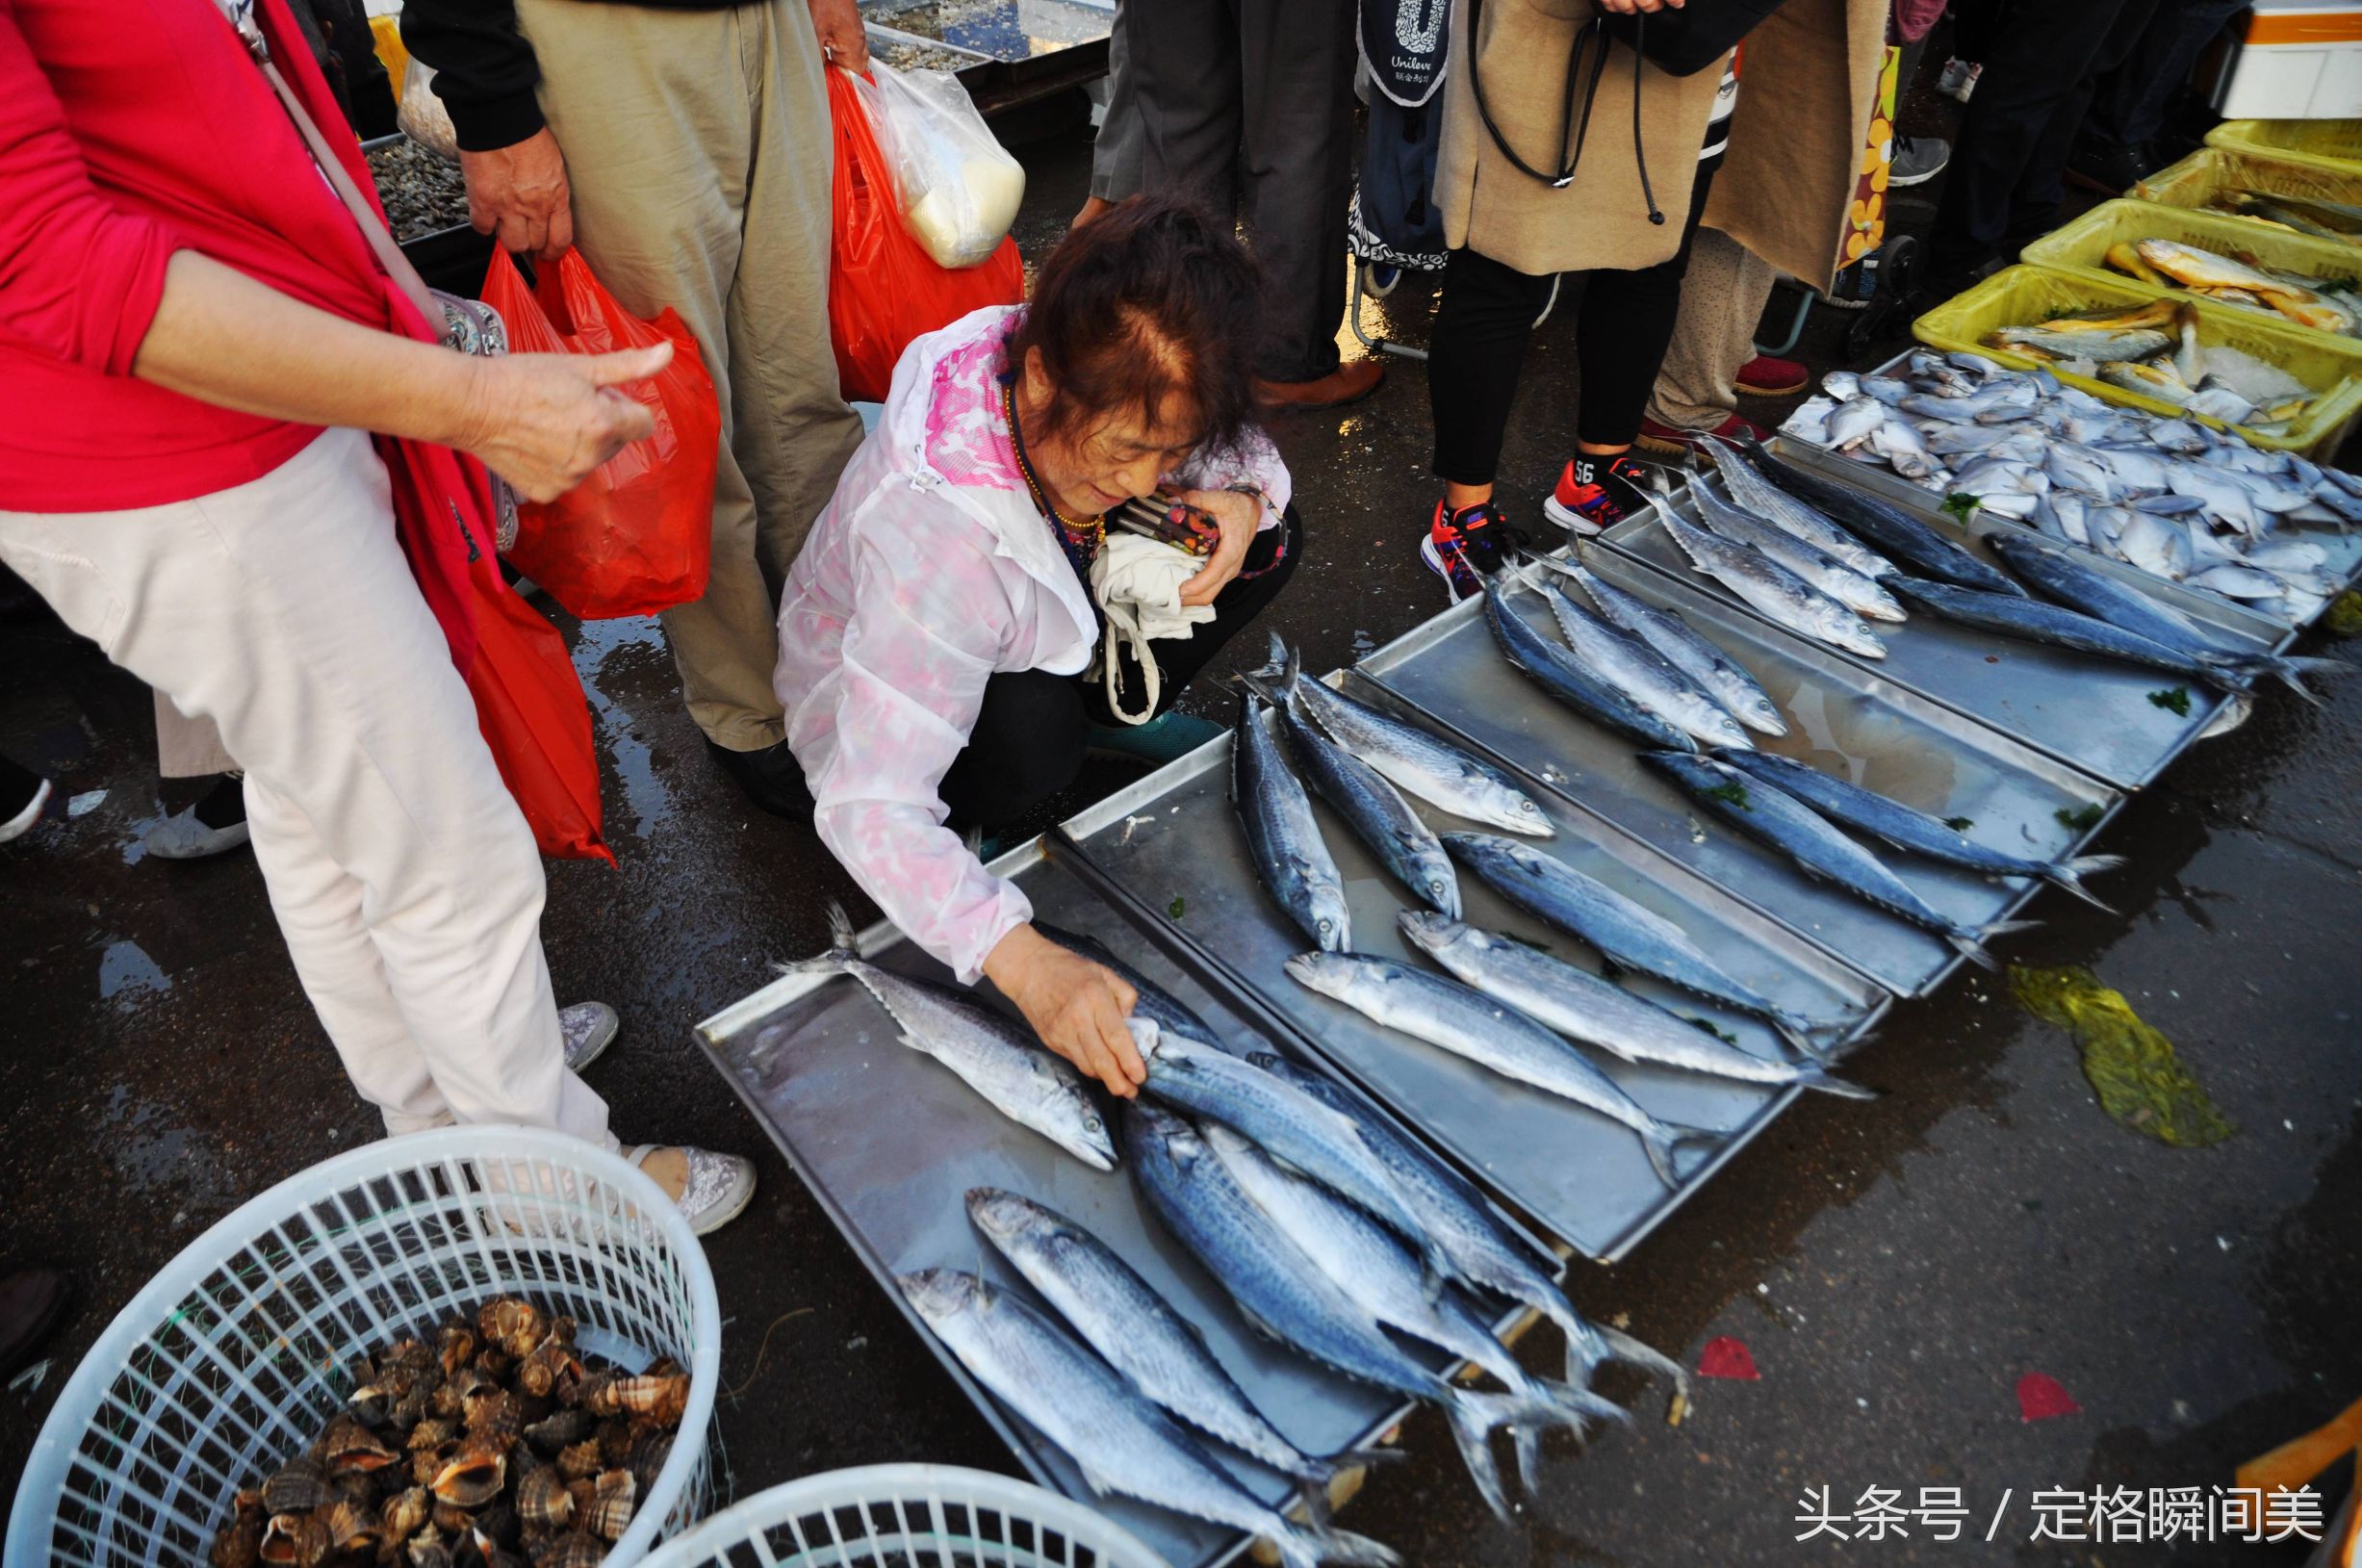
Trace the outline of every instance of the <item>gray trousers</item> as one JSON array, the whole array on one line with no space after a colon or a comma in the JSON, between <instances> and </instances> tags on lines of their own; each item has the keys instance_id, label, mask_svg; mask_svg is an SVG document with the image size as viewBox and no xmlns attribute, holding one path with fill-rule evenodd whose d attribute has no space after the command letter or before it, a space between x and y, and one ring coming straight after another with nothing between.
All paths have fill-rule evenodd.
<instances>
[{"instance_id":1,"label":"gray trousers","mask_svg":"<svg viewBox=\"0 0 2362 1568\"><path fill-rule=\"evenodd\" d=\"M1338 369L1337 336L1347 289L1347 207L1349 194L1354 10L1351 0L1154 0L1124 5L1120 13L1141 121L1144 192L1195 197L1220 213L1237 212L1267 278L1267 310L1255 369L1266 379L1295 381L1323 377Z\"/></svg>"},{"instance_id":2,"label":"gray trousers","mask_svg":"<svg viewBox=\"0 0 2362 1568\"><path fill-rule=\"evenodd\" d=\"M1115 24L1111 27L1105 110L1093 147L1090 195L1102 200L1120 201L1141 192L1142 185L1142 131L1136 90L1136 78L1130 64L1127 30L1122 19L1126 9L1125 0L1117 0Z\"/></svg>"}]
</instances>

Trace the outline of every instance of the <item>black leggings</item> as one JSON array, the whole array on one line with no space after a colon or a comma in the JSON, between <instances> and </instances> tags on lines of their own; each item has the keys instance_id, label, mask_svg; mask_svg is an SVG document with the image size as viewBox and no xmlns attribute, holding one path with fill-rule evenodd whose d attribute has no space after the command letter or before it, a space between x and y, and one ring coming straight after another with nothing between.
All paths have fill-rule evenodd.
<instances>
[{"instance_id":1,"label":"black leggings","mask_svg":"<svg viewBox=\"0 0 2362 1568\"><path fill-rule=\"evenodd\" d=\"M1083 677L1031 670L991 675L965 747L948 769L937 789L955 827L993 829L1019 819L1074 780L1081 766L1091 725L1119 723L1108 708L1103 686ZM1242 570L1254 571L1271 563L1285 538L1285 557L1259 577L1235 578L1212 601L1216 619L1196 627L1187 639L1155 639L1150 644L1163 676L1157 714L1167 712L1184 686L1282 590L1302 558L1302 527L1292 504L1280 528L1265 529L1248 549ZM1127 648L1121 655L1125 691L1144 690L1141 670Z\"/></svg>"},{"instance_id":2,"label":"black leggings","mask_svg":"<svg viewBox=\"0 0 2362 1568\"><path fill-rule=\"evenodd\" d=\"M1492 484L1534 321L1550 296L1552 276L1525 274L1466 247L1450 252L1432 338L1427 376L1435 439L1433 472L1449 483ZM1577 441L1595 446L1629 446L1637 436L1646 404L1673 333L1692 244L1721 155L1701 162L1679 248L1666 262L1636 270L1599 270L1566 275L1565 289L1577 296L1576 349L1579 381Z\"/></svg>"}]
</instances>

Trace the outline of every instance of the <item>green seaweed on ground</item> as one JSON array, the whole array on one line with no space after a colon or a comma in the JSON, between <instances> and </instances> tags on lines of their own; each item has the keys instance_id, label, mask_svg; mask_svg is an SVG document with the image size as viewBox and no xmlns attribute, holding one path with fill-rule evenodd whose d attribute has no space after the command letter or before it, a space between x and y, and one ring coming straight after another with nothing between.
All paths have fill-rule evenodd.
<instances>
[{"instance_id":1,"label":"green seaweed on ground","mask_svg":"<svg viewBox=\"0 0 2362 1568\"><path fill-rule=\"evenodd\" d=\"M2362 635L2362 592L2348 590L2332 601L2321 623L2332 634L2344 638Z\"/></svg>"},{"instance_id":2,"label":"green seaweed on ground","mask_svg":"<svg viewBox=\"0 0 2362 1568\"><path fill-rule=\"evenodd\" d=\"M2201 1147L2224 1141L2237 1129L2216 1110L2206 1092L2183 1067L2170 1041L2140 1017L2120 992L2103 986L2090 969L2075 966L2042 969L2013 965L2009 972L2010 990L2019 1004L2035 1016L2067 1030L2080 1048L2083 1070L2108 1115L2125 1127L2175 1147Z\"/></svg>"},{"instance_id":3,"label":"green seaweed on ground","mask_svg":"<svg viewBox=\"0 0 2362 1568\"><path fill-rule=\"evenodd\" d=\"M1169 918L1175 921L1180 921L1185 913L1185 901L1181 896L1175 896L1168 906L1168 913Z\"/></svg>"},{"instance_id":4,"label":"green seaweed on ground","mask_svg":"<svg viewBox=\"0 0 2362 1568\"><path fill-rule=\"evenodd\" d=\"M2094 802L2071 811L2062 808L2054 811L2054 816L2063 826L2077 832L2089 830L2099 822L2104 814L2103 806Z\"/></svg>"},{"instance_id":5,"label":"green seaweed on ground","mask_svg":"<svg viewBox=\"0 0 2362 1568\"><path fill-rule=\"evenodd\" d=\"M1946 826L1956 832L1964 832L1973 826L1973 819L1965 816L1954 816L1943 819Z\"/></svg>"},{"instance_id":6,"label":"green seaweed on ground","mask_svg":"<svg viewBox=\"0 0 2362 1568\"><path fill-rule=\"evenodd\" d=\"M2152 705L2183 717L2188 716L2191 706L2191 695L2186 685L2147 692L2147 699Z\"/></svg>"}]
</instances>

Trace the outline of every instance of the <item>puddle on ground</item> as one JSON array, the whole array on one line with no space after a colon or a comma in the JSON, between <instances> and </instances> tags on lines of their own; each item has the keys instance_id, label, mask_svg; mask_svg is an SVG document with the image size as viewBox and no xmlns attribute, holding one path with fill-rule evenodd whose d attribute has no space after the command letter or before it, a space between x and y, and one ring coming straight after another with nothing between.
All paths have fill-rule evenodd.
<instances>
[{"instance_id":1,"label":"puddle on ground","mask_svg":"<svg viewBox=\"0 0 2362 1568\"><path fill-rule=\"evenodd\" d=\"M653 662L669 679L673 667L657 622L652 616L580 623L574 655L591 708L599 720L598 738L612 760L625 804L634 819L629 830L643 841L673 812L673 791L655 770L651 747L635 735L631 713L604 688L609 681L623 686ZM606 824L609 837L617 832L617 824Z\"/></svg>"},{"instance_id":2,"label":"puddle on ground","mask_svg":"<svg viewBox=\"0 0 2362 1568\"><path fill-rule=\"evenodd\" d=\"M174 1124L167 1106L137 1097L129 1087L118 1084L109 1090L106 1106L99 1118L103 1136L95 1141L113 1167L125 1191L136 1196L176 1196L182 1203L209 1209L224 1205L239 1196L235 1183L220 1170L207 1135L194 1127Z\"/></svg>"},{"instance_id":3,"label":"puddle on ground","mask_svg":"<svg viewBox=\"0 0 2362 1568\"><path fill-rule=\"evenodd\" d=\"M140 1004L148 995L168 991L172 986L171 980L135 941L117 940L108 944L102 955L99 970L99 998L115 1001L119 1009L128 1010Z\"/></svg>"}]
</instances>

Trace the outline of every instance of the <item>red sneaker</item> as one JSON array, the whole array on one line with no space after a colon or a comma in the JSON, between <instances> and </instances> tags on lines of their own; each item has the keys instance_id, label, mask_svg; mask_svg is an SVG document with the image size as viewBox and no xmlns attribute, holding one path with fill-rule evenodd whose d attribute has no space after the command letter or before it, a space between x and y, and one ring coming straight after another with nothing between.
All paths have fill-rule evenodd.
<instances>
[{"instance_id":1,"label":"red sneaker","mask_svg":"<svg viewBox=\"0 0 2362 1568\"><path fill-rule=\"evenodd\" d=\"M1551 497L1544 501L1544 512L1553 523L1580 536L1593 536L1647 506L1652 482L1649 470L1627 451L1610 459L1579 454L1566 465Z\"/></svg>"},{"instance_id":2,"label":"red sneaker","mask_svg":"<svg viewBox=\"0 0 2362 1568\"><path fill-rule=\"evenodd\" d=\"M1753 423L1733 414L1707 432L1671 426L1644 418L1636 443L1637 448L1655 454L1676 458L1698 449L1701 433L1709 433L1734 442L1746 436L1759 441L1767 438L1768 432Z\"/></svg>"},{"instance_id":3,"label":"red sneaker","mask_svg":"<svg viewBox=\"0 0 2362 1568\"><path fill-rule=\"evenodd\" d=\"M1440 500L1432 515L1428 536L1421 541L1421 557L1445 582L1453 604L1483 591L1483 579L1505 563L1526 541L1522 532L1507 523L1494 505L1487 501L1451 512Z\"/></svg>"},{"instance_id":4,"label":"red sneaker","mask_svg":"<svg viewBox=\"0 0 2362 1568\"><path fill-rule=\"evenodd\" d=\"M1797 362L1766 355L1759 355L1740 368L1734 379L1736 390L1743 395L1771 398L1787 396L1803 390L1810 384L1810 376L1807 367Z\"/></svg>"}]
</instances>

